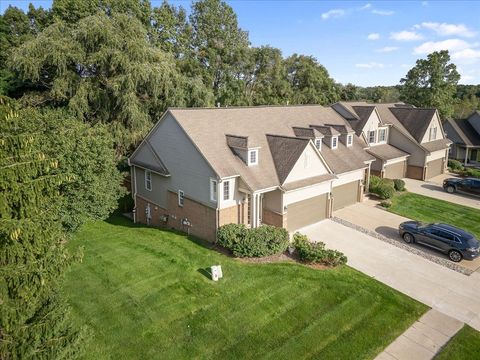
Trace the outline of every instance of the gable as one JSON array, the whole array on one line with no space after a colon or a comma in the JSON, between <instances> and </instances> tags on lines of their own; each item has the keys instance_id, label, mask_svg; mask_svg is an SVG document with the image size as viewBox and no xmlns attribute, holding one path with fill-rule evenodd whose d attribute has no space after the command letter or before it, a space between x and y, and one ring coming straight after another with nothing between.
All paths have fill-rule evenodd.
<instances>
[{"instance_id":1,"label":"gable","mask_svg":"<svg viewBox=\"0 0 480 360\"><path fill-rule=\"evenodd\" d=\"M287 183L305 179L322 175L328 174L329 172L325 164L321 158L318 152L312 143L310 142L308 146L304 150L298 158L296 162L288 174L284 182Z\"/></svg>"},{"instance_id":2,"label":"gable","mask_svg":"<svg viewBox=\"0 0 480 360\"><path fill-rule=\"evenodd\" d=\"M426 126L425 132L421 141L419 142L422 143L438 140L443 138L443 131L441 123L439 118L436 113L435 113L427 127ZM436 127L437 129L436 138L430 140L430 129Z\"/></svg>"},{"instance_id":3,"label":"gable","mask_svg":"<svg viewBox=\"0 0 480 360\"><path fill-rule=\"evenodd\" d=\"M372 111L368 119L363 127L362 131L367 139L368 139L368 132L372 130L377 130L380 125L381 127L381 122L379 117L376 111Z\"/></svg>"},{"instance_id":4,"label":"gable","mask_svg":"<svg viewBox=\"0 0 480 360\"><path fill-rule=\"evenodd\" d=\"M152 147L148 140L145 140L139 147L129 160L130 164L149 169L161 175L165 176L169 176L168 170L162 161L159 156Z\"/></svg>"}]
</instances>

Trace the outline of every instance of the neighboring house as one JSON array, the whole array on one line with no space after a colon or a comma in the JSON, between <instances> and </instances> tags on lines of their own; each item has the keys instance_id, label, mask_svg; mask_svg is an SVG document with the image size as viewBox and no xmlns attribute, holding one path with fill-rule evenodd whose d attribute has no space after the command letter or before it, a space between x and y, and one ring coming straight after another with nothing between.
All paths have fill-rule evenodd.
<instances>
[{"instance_id":1,"label":"neighboring house","mask_svg":"<svg viewBox=\"0 0 480 360\"><path fill-rule=\"evenodd\" d=\"M447 136L453 143L451 148L450 157L460 161L467 165L474 165L478 166L480 162L480 111L477 110L466 119L449 119L444 125Z\"/></svg>"},{"instance_id":2,"label":"neighboring house","mask_svg":"<svg viewBox=\"0 0 480 360\"><path fill-rule=\"evenodd\" d=\"M373 104L365 102L341 102L331 105L350 125L355 131L368 145L367 152L376 158L371 167L372 174L389 178L401 178L406 177L423 180L427 180L444 172L448 161L448 152L451 141L446 139L437 109L417 108L403 103L389 104Z\"/></svg>"},{"instance_id":3,"label":"neighboring house","mask_svg":"<svg viewBox=\"0 0 480 360\"><path fill-rule=\"evenodd\" d=\"M273 106L197 109L169 109L153 128L129 159L132 176L132 191L135 202L135 221L181 230L209 240L214 240L218 226L229 223L242 223L253 228L266 223L293 231L331 216L338 209L362 200L371 165L375 158L364 150L367 146L364 140L356 135L354 129L333 109L315 105L311 106Z\"/></svg>"}]
</instances>

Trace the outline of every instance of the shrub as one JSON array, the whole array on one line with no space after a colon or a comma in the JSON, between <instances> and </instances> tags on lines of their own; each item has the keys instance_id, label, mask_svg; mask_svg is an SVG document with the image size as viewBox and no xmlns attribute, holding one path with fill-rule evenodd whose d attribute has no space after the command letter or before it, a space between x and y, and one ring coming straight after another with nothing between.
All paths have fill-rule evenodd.
<instances>
[{"instance_id":1,"label":"shrub","mask_svg":"<svg viewBox=\"0 0 480 360\"><path fill-rule=\"evenodd\" d=\"M260 257L278 254L283 252L287 249L289 241L289 236L287 230L268 225L263 225L257 228L250 229L241 224L229 224L219 227L217 234L217 243L233 252L233 255L239 257Z\"/></svg>"},{"instance_id":2,"label":"shrub","mask_svg":"<svg viewBox=\"0 0 480 360\"><path fill-rule=\"evenodd\" d=\"M389 186L394 187L394 180L392 179L387 178L383 178L382 180L381 178L381 183Z\"/></svg>"},{"instance_id":3,"label":"shrub","mask_svg":"<svg viewBox=\"0 0 480 360\"><path fill-rule=\"evenodd\" d=\"M394 181L391 179L382 179L376 176L371 176L370 181L370 189L369 187L370 192L375 194L381 198L382 199L386 199L391 198L394 194L395 190L394 185Z\"/></svg>"},{"instance_id":4,"label":"shrub","mask_svg":"<svg viewBox=\"0 0 480 360\"><path fill-rule=\"evenodd\" d=\"M468 168L467 170L466 168L466 175L470 177L480 178L480 170L472 168Z\"/></svg>"},{"instance_id":5,"label":"shrub","mask_svg":"<svg viewBox=\"0 0 480 360\"><path fill-rule=\"evenodd\" d=\"M456 160L451 159L449 160L448 161L448 166L452 171L456 171L463 170L463 166L461 162Z\"/></svg>"},{"instance_id":6,"label":"shrub","mask_svg":"<svg viewBox=\"0 0 480 360\"><path fill-rule=\"evenodd\" d=\"M370 178L370 188L374 188L378 186L382 181L383 180L379 177L374 175L371 175Z\"/></svg>"},{"instance_id":7,"label":"shrub","mask_svg":"<svg viewBox=\"0 0 480 360\"><path fill-rule=\"evenodd\" d=\"M217 235L217 243L222 246L230 250L232 250L237 243L243 241L245 237L248 230L245 225L241 224L235 224L227 224L222 226L218 228Z\"/></svg>"},{"instance_id":8,"label":"shrub","mask_svg":"<svg viewBox=\"0 0 480 360\"><path fill-rule=\"evenodd\" d=\"M321 264L331 266L335 266L347 263L347 258L344 254L340 252L335 250L325 249L325 244L321 242L314 243L310 242L307 236L296 232L293 237L294 239L294 245L299 257L301 261L314 264Z\"/></svg>"},{"instance_id":9,"label":"shrub","mask_svg":"<svg viewBox=\"0 0 480 360\"><path fill-rule=\"evenodd\" d=\"M401 179L394 179L394 189L397 191L405 191L405 181L404 181Z\"/></svg>"},{"instance_id":10,"label":"shrub","mask_svg":"<svg viewBox=\"0 0 480 360\"><path fill-rule=\"evenodd\" d=\"M391 200L387 199L388 200L384 200L380 202L380 206L385 207L383 208L387 208L391 207L392 203Z\"/></svg>"}]
</instances>

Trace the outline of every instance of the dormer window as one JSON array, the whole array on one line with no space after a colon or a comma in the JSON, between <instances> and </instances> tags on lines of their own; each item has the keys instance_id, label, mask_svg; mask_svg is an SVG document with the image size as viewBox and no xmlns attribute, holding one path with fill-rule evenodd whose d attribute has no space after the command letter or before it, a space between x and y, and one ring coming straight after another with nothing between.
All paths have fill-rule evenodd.
<instances>
[{"instance_id":1,"label":"dormer window","mask_svg":"<svg viewBox=\"0 0 480 360\"><path fill-rule=\"evenodd\" d=\"M332 149L336 149L338 146L338 137L336 136L334 137L332 137L331 140L331 147Z\"/></svg>"},{"instance_id":2,"label":"dormer window","mask_svg":"<svg viewBox=\"0 0 480 360\"><path fill-rule=\"evenodd\" d=\"M315 147L319 150L321 150L322 139L320 138L316 138L314 144L315 142Z\"/></svg>"},{"instance_id":3,"label":"dormer window","mask_svg":"<svg viewBox=\"0 0 480 360\"><path fill-rule=\"evenodd\" d=\"M371 130L370 132L369 130L369 143L375 143L376 138L376 134L375 130Z\"/></svg>"},{"instance_id":4,"label":"dormer window","mask_svg":"<svg viewBox=\"0 0 480 360\"><path fill-rule=\"evenodd\" d=\"M383 128L379 129L378 137L378 141L381 142L385 142L386 140L386 132L387 130Z\"/></svg>"},{"instance_id":5,"label":"dormer window","mask_svg":"<svg viewBox=\"0 0 480 360\"><path fill-rule=\"evenodd\" d=\"M348 134L347 137L347 147L352 146L353 142L353 136L352 134Z\"/></svg>"},{"instance_id":6,"label":"dormer window","mask_svg":"<svg viewBox=\"0 0 480 360\"><path fill-rule=\"evenodd\" d=\"M258 149L253 149L255 150L249 150L248 153L248 164L249 166L253 165L257 165L258 163Z\"/></svg>"}]
</instances>

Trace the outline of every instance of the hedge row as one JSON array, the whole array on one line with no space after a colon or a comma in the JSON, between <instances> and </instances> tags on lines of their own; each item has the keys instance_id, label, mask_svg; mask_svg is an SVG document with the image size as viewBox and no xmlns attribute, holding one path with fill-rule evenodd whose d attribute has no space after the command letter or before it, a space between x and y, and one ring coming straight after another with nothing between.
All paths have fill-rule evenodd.
<instances>
[{"instance_id":1,"label":"hedge row","mask_svg":"<svg viewBox=\"0 0 480 360\"><path fill-rule=\"evenodd\" d=\"M395 191L405 191L405 182L400 179L393 179L395 180L385 178L381 178L377 176L372 175L370 178L370 182L369 191L375 194L383 200L391 198L394 195Z\"/></svg>"},{"instance_id":2,"label":"hedge row","mask_svg":"<svg viewBox=\"0 0 480 360\"><path fill-rule=\"evenodd\" d=\"M223 247L230 250L235 257L260 257L279 254L284 252L287 248L289 243L289 235L286 229L267 225L263 225L256 228L248 228L242 224L227 224L219 227L217 234L217 243Z\"/></svg>"},{"instance_id":3,"label":"hedge row","mask_svg":"<svg viewBox=\"0 0 480 360\"><path fill-rule=\"evenodd\" d=\"M321 242L311 242L306 235L301 234L297 232L293 235L295 249L301 261L312 264L321 264L329 266L333 266L342 265L347 262L347 257L342 253L338 251L329 249L325 249L325 244Z\"/></svg>"},{"instance_id":4,"label":"hedge row","mask_svg":"<svg viewBox=\"0 0 480 360\"><path fill-rule=\"evenodd\" d=\"M456 160L449 160L448 162L448 166L452 172L453 172L461 176L469 177L480 178L480 171L479 169L471 168L465 168L461 162Z\"/></svg>"}]
</instances>

